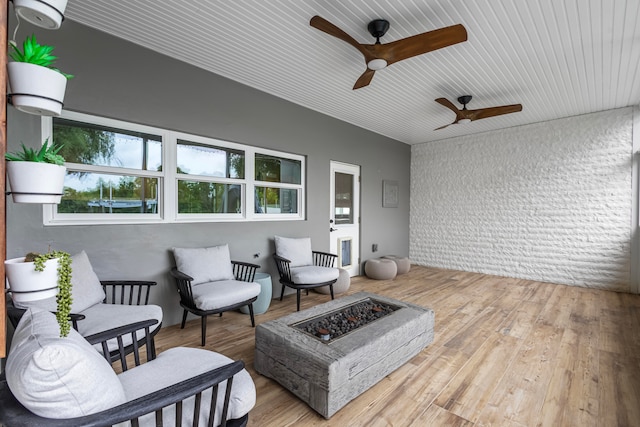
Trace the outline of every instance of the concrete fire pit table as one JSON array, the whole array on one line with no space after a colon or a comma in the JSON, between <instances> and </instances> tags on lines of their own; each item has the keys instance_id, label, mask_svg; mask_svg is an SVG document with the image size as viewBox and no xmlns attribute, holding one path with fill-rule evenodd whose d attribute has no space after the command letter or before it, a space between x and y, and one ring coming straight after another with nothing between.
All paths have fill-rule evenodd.
<instances>
[{"instance_id":1,"label":"concrete fire pit table","mask_svg":"<svg viewBox=\"0 0 640 427\"><path fill-rule=\"evenodd\" d=\"M411 359L433 341L434 310L367 292L359 292L271 321L257 325L255 335L256 339L255 368L257 372L278 382L327 419L353 399ZM337 338L315 336L300 329L300 324L306 324L329 313L334 313L364 300L369 300L393 306L394 311L376 320Z\"/></svg>"}]
</instances>

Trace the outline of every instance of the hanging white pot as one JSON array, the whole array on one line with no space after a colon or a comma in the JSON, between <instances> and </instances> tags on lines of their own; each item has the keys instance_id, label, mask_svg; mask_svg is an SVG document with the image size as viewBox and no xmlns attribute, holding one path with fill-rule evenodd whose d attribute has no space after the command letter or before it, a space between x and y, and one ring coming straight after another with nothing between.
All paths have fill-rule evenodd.
<instances>
[{"instance_id":1,"label":"hanging white pot","mask_svg":"<svg viewBox=\"0 0 640 427\"><path fill-rule=\"evenodd\" d=\"M57 29L61 26L64 16L64 12L67 4L67 0L13 0L14 5L14 9L17 15L29 22L40 27L48 29Z\"/></svg>"},{"instance_id":2,"label":"hanging white pot","mask_svg":"<svg viewBox=\"0 0 640 427\"><path fill-rule=\"evenodd\" d=\"M24 62L9 62L7 65L11 98L11 102L16 109L27 113L45 116L58 116L61 112L66 88L67 78L59 72L46 67Z\"/></svg>"},{"instance_id":3,"label":"hanging white pot","mask_svg":"<svg viewBox=\"0 0 640 427\"><path fill-rule=\"evenodd\" d=\"M58 259L51 259L46 261L44 270L42 272L36 271L34 262L24 262L25 257L20 257L4 261L8 287L12 294L12 299L18 302L34 301L52 297L55 297L58 291Z\"/></svg>"},{"instance_id":4,"label":"hanging white pot","mask_svg":"<svg viewBox=\"0 0 640 427\"><path fill-rule=\"evenodd\" d=\"M60 203L64 185L64 180L66 173L66 167L49 163L22 161L8 161L6 164L12 198L15 203L30 203L53 204Z\"/></svg>"}]
</instances>

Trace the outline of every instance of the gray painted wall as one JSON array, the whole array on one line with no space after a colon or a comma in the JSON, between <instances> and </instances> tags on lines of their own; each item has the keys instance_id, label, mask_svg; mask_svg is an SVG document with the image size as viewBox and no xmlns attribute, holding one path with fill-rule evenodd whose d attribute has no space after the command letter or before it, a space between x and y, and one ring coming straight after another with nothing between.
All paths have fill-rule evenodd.
<instances>
[{"instance_id":1,"label":"gray painted wall","mask_svg":"<svg viewBox=\"0 0 640 427\"><path fill-rule=\"evenodd\" d=\"M307 156L307 220L294 222L212 223L151 225L43 226L41 206L7 203L7 258L18 257L31 250L45 251L48 245L74 253L84 249L88 254L99 277L103 279L131 278L158 281L152 300L164 308L166 325L178 323L180 314L175 288L167 273L173 262L170 248L176 246L195 247L229 243L233 259L256 262L274 277L274 291L279 291L274 264L270 255L273 251L273 235L311 236L315 249L329 250L329 162L333 160L361 165L361 260L386 254L409 255L409 216L410 146L359 128L183 63L67 20L59 31L46 31L22 23L18 33L18 41L34 31L41 43L55 45L59 69L77 76L68 83L65 104L66 109L246 144L295 153ZM21 142L35 147L40 141L40 118L8 108L8 131L9 151L15 151ZM399 208L381 208L382 179L398 180L400 187ZM379 250L375 255L371 251L372 243L378 243Z\"/></svg>"}]
</instances>

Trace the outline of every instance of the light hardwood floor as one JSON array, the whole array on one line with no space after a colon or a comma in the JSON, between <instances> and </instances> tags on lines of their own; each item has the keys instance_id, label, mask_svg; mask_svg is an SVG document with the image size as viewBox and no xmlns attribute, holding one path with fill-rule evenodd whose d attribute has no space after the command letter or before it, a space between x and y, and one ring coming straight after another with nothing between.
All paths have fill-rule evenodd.
<instances>
[{"instance_id":1,"label":"light hardwood floor","mask_svg":"<svg viewBox=\"0 0 640 427\"><path fill-rule=\"evenodd\" d=\"M640 296L472 273L413 266L410 272L390 281L376 281L361 277L353 278L348 294L364 290L432 308L435 312L435 341L410 361L344 407L329 420L324 419L276 382L257 374L253 368L255 334L247 315L234 312L209 318L207 348L244 361L257 386L257 404L250 414L249 426L555 426L640 426ZM155 339L159 351L175 346L199 347L200 320L191 320L183 331L177 325L164 328ZM295 294L281 301L273 300L267 313L255 316L258 324L295 312ZM312 292L302 298L302 309L327 301L328 296Z\"/></svg>"}]
</instances>

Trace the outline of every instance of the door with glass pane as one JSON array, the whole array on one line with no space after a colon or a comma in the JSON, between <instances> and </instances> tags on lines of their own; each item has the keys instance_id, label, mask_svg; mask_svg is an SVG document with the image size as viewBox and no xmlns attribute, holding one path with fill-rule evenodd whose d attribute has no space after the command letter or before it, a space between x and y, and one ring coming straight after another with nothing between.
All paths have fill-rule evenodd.
<instances>
[{"instance_id":1,"label":"door with glass pane","mask_svg":"<svg viewBox=\"0 0 640 427\"><path fill-rule=\"evenodd\" d=\"M351 277L360 274L359 248L360 210L360 166L331 161L330 204L329 228L330 240L330 252L338 255L337 266L348 271Z\"/></svg>"}]
</instances>

